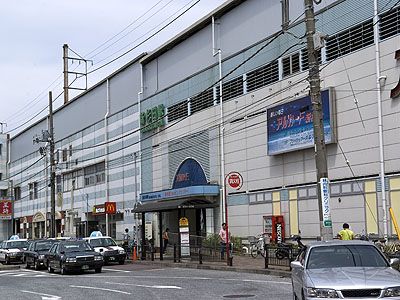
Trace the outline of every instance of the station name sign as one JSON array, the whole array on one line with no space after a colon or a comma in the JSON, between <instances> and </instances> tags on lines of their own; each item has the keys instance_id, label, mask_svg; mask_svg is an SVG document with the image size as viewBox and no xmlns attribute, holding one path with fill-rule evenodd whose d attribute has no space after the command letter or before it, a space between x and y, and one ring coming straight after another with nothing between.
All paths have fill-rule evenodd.
<instances>
[{"instance_id":1,"label":"station name sign","mask_svg":"<svg viewBox=\"0 0 400 300\"><path fill-rule=\"evenodd\" d=\"M165 125L165 108L163 104L154 107L146 110L145 112L140 113L140 118L141 132L145 132L156 129Z\"/></svg>"}]
</instances>

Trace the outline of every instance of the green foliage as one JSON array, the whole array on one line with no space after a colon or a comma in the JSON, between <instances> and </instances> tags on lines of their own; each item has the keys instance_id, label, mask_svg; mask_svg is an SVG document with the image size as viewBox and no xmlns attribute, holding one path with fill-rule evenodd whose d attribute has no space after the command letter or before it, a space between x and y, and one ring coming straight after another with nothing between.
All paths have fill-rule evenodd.
<instances>
[{"instance_id":1,"label":"green foliage","mask_svg":"<svg viewBox=\"0 0 400 300\"><path fill-rule=\"evenodd\" d=\"M220 242L219 235L217 234L208 234L206 238L203 241L203 247L218 249L220 248ZM241 237L231 236L231 242L233 243L234 247L234 252L238 252L241 253L242 245L242 239Z\"/></svg>"}]
</instances>

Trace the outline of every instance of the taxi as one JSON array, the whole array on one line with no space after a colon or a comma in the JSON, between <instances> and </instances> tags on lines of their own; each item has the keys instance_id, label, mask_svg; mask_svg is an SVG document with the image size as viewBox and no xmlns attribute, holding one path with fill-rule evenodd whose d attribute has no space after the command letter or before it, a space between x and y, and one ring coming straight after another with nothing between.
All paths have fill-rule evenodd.
<instances>
[{"instance_id":1,"label":"taxi","mask_svg":"<svg viewBox=\"0 0 400 300\"><path fill-rule=\"evenodd\" d=\"M0 262L4 264L9 264L12 262L18 262L22 263L23 261L23 255L28 246L28 242L27 239L21 239L20 240L18 236L13 236L8 240L1 242L0 247Z\"/></svg>"},{"instance_id":2,"label":"taxi","mask_svg":"<svg viewBox=\"0 0 400 300\"><path fill-rule=\"evenodd\" d=\"M116 243L112 238L107 236L103 236L99 231L93 231L90 237L84 238L96 252L102 254L104 259L104 263L118 262L121 266L125 263L126 253L124 249L116 244Z\"/></svg>"}]
</instances>

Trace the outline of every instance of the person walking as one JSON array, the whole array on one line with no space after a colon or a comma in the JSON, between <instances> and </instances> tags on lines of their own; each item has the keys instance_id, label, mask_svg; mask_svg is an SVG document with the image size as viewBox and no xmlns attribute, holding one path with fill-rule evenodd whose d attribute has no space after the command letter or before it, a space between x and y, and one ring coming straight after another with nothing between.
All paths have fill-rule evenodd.
<instances>
[{"instance_id":1,"label":"person walking","mask_svg":"<svg viewBox=\"0 0 400 300\"><path fill-rule=\"evenodd\" d=\"M226 250L226 240L227 236L226 227L226 223L222 223L222 227L219 233L220 247L221 260L224 260L224 254ZM228 234L228 243L230 243L230 234Z\"/></svg>"},{"instance_id":2,"label":"person walking","mask_svg":"<svg viewBox=\"0 0 400 300\"><path fill-rule=\"evenodd\" d=\"M124 233L123 234L123 246L127 248L128 248L130 237L129 233L129 229L127 228L126 228Z\"/></svg>"},{"instance_id":3,"label":"person walking","mask_svg":"<svg viewBox=\"0 0 400 300\"><path fill-rule=\"evenodd\" d=\"M338 238L342 240L353 240L354 238L354 233L349 228L349 224L345 223L343 224L343 228L338 234Z\"/></svg>"},{"instance_id":4,"label":"person walking","mask_svg":"<svg viewBox=\"0 0 400 300\"><path fill-rule=\"evenodd\" d=\"M169 238L169 228L166 228L163 234L163 254L167 253L166 252L167 246L168 246Z\"/></svg>"}]
</instances>

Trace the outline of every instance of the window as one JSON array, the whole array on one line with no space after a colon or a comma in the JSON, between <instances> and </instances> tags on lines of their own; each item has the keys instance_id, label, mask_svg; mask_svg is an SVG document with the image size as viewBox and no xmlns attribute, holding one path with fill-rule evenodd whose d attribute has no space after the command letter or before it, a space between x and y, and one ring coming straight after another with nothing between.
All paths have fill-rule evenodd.
<instances>
[{"instance_id":1,"label":"window","mask_svg":"<svg viewBox=\"0 0 400 300\"><path fill-rule=\"evenodd\" d=\"M29 200L37 199L38 197L38 183L36 182L32 182L31 184L30 182L28 186L29 190Z\"/></svg>"},{"instance_id":2,"label":"window","mask_svg":"<svg viewBox=\"0 0 400 300\"><path fill-rule=\"evenodd\" d=\"M100 184L105 182L105 162L102 162L97 164L89 166L84 168L84 186L88 186L93 185Z\"/></svg>"},{"instance_id":3,"label":"window","mask_svg":"<svg viewBox=\"0 0 400 300\"><path fill-rule=\"evenodd\" d=\"M72 156L73 153L72 146L73 145L69 145L69 156Z\"/></svg>"},{"instance_id":4,"label":"window","mask_svg":"<svg viewBox=\"0 0 400 300\"><path fill-rule=\"evenodd\" d=\"M295 53L291 55L282 59L283 71L283 77L296 73L300 71L300 55L299 53Z\"/></svg>"},{"instance_id":5,"label":"window","mask_svg":"<svg viewBox=\"0 0 400 300\"><path fill-rule=\"evenodd\" d=\"M61 175L56 175L56 191L57 193L61 193L62 191L62 184Z\"/></svg>"},{"instance_id":6,"label":"window","mask_svg":"<svg viewBox=\"0 0 400 300\"><path fill-rule=\"evenodd\" d=\"M62 161L65 162L67 161L68 155L68 151L66 148L62 150Z\"/></svg>"},{"instance_id":7,"label":"window","mask_svg":"<svg viewBox=\"0 0 400 300\"><path fill-rule=\"evenodd\" d=\"M1 198L7 197L7 189L3 189L5 190L0 190L0 197L3 197Z\"/></svg>"},{"instance_id":8,"label":"window","mask_svg":"<svg viewBox=\"0 0 400 300\"><path fill-rule=\"evenodd\" d=\"M14 188L14 199L16 200L20 200L21 198L21 187L18 186Z\"/></svg>"},{"instance_id":9,"label":"window","mask_svg":"<svg viewBox=\"0 0 400 300\"><path fill-rule=\"evenodd\" d=\"M69 191L73 189L79 189L84 187L84 173L83 169L79 169L71 172L65 173L63 175L63 184L61 187L61 176L60 175L60 179L57 178L60 182L57 182L57 191L61 192L64 191L64 192Z\"/></svg>"}]
</instances>

